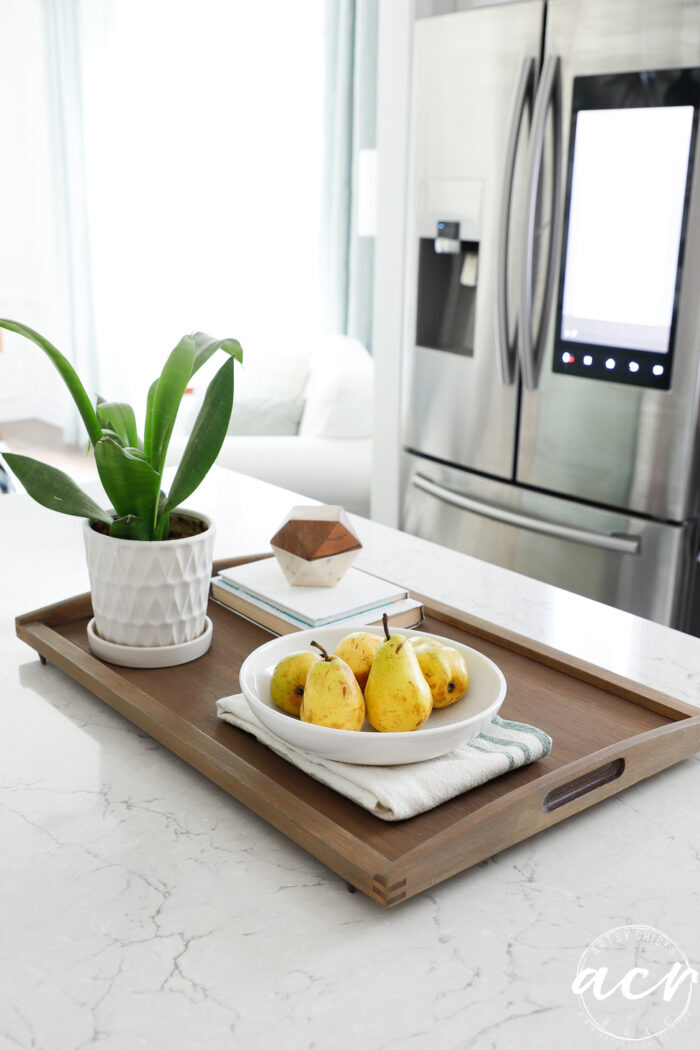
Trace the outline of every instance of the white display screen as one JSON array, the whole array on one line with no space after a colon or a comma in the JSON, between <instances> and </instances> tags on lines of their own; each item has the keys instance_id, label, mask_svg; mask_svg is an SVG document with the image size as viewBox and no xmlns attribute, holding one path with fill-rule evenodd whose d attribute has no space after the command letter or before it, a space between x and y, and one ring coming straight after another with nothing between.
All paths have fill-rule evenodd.
<instances>
[{"instance_id":1,"label":"white display screen","mask_svg":"<svg viewBox=\"0 0 700 1050\"><path fill-rule=\"evenodd\" d=\"M577 115L562 307L561 338L567 341L667 354L672 320L694 109L690 106L592 110L580 110Z\"/></svg>"}]
</instances>

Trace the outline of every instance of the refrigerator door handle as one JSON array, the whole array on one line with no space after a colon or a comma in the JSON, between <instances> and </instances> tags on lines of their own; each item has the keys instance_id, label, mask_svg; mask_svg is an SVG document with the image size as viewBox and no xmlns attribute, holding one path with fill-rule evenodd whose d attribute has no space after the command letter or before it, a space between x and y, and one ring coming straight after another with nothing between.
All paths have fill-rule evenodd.
<instances>
[{"instance_id":1,"label":"refrigerator door handle","mask_svg":"<svg viewBox=\"0 0 700 1050\"><path fill-rule=\"evenodd\" d=\"M536 63L535 57L528 56L523 59L516 87L514 104L505 155L505 172L501 196L500 221L496 261L496 334L498 345L503 385L512 385L515 375L517 329L512 343L509 339L508 322L508 240L511 222L511 211L517 147L526 107L531 120L534 103Z\"/></svg>"},{"instance_id":2,"label":"refrigerator door handle","mask_svg":"<svg viewBox=\"0 0 700 1050\"><path fill-rule=\"evenodd\" d=\"M562 99L560 57L554 54L546 59L543 68L534 111L528 162L528 182L527 203L525 211L524 254L520 302L521 309L519 331L519 341L523 382L526 389L536 389L554 290L561 205L562 149ZM533 335L534 260L538 203L548 115L551 109L553 120L552 208L544 298L537 337Z\"/></svg>"},{"instance_id":3,"label":"refrigerator door handle","mask_svg":"<svg viewBox=\"0 0 700 1050\"><path fill-rule=\"evenodd\" d=\"M412 479L412 484L417 488L448 504L496 521L553 537L623 554L639 555L641 551L641 540L639 536L601 533L532 517L487 503L461 494L436 483L420 474L415 474Z\"/></svg>"}]
</instances>

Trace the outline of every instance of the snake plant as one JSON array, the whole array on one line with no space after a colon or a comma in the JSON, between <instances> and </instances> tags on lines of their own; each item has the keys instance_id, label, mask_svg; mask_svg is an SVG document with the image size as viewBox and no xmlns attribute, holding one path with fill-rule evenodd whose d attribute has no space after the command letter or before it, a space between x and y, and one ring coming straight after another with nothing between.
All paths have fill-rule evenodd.
<instances>
[{"instance_id":1,"label":"snake plant","mask_svg":"<svg viewBox=\"0 0 700 1050\"><path fill-rule=\"evenodd\" d=\"M115 513L102 509L62 471L24 455L4 453L5 460L32 498L45 507L105 524L110 535L126 539L151 541L168 538L170 517L201 483L216 459L226 435L233 405L234 383L234 359L242 362L242 348L236 339L216 340L200 332L184 336L171 352L161 373L148 390L145 424L142 439L139 435L132 406L98 398L94 408L83 384L67 358L43 336L22 323L0 319L0 327L22 335L42 349L60 373L80 413L94 452L99 478ZM211 380L168 494L161 489L166 456L180 402L193 375L219 349L229 355Z\"/></svg>"}]
</instances>

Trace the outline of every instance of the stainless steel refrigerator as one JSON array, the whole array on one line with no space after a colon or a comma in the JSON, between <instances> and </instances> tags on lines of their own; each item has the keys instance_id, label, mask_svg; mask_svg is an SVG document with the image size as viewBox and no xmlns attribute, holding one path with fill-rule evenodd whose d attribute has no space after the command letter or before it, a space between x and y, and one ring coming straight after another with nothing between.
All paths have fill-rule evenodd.
<instances>
[{"instance_id":1,"label":"stainless steel refrigerator","mask_svg":"<svg viewBox=\"0 0 700 1050\"><path fill-rule=\"evenodd\" d=\"M697 563L700 534L700 165L696 155L700 96L700 5L682 0L527 0L422 19L415 26L413 106L414 119L406 275L407 381L404 398L402 527L410 532L671 626L697 631Z\"/></svg>"}]
</instances>

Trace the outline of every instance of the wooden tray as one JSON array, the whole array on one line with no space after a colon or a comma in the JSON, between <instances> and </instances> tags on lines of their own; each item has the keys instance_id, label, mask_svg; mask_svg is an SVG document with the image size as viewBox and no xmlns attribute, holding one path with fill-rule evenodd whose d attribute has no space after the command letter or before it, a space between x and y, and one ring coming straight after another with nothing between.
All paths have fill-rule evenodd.
<instances>
[{"instance_id":1,"label":"wooden tray","mask_svg":"<svg viewBox=\"0 0 700 1050\"><path fill-rule=\"evenodd\" d=\"M216 718L215 700L238 691L238 671L246 655L271 637L267 631L211 601L209 609L215 632L210 652L190 665L158 670L132 670L103 663L88 652L85 627L93 612L88 594L16 618L17 634L41 655L330 867L349 883L386 907L394 906L421 891L695 753L700 747L700 718L697 709L467 615L453 613L426 600L426 630L466 642L485 653L502 668L509 686L502 717L532 723L552 735L555 744L548 758L511 772L411 820L385 823L292 766L249 735ZM238 563L230 559L215 566L216 570Z\"/></svg>"}]
</instances>

